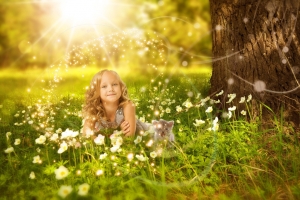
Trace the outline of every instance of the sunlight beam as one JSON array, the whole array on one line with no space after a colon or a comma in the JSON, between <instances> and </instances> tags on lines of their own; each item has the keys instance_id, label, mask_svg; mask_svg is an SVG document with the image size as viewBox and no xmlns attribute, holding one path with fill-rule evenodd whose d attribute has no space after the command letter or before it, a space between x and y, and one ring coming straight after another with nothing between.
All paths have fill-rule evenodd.
<instances>
[{"instance_id":1,"label":"sunlight beam","mask_svg":"<svg viewBox=\"0 0 300 200\"><path fill-rule=\"evenodd\" d=\"M102 19L107 13L106 13L109 8L108 0L90 0L86 1L82 0L65 0L61 3L60 8L62 15L62 17L73 22L71 23L75 25L78 24L87 23L95 21L98 19Z\"/></svg>"}]
</instances>

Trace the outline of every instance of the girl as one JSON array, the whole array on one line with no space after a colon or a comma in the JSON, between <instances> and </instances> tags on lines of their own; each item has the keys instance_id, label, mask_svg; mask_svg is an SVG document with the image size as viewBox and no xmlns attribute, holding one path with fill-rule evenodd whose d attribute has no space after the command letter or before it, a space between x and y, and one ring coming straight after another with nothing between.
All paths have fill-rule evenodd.
<instances>
[{"instance_id":1,"label":"girl","mask_svg":"<svg viewBox=\"0 0 300 200\"><path fill-rule=\"evenodd\" d=\"M133 136L136 131L143 131L147 129L146 125L141 122L135 118L135 105L130 100L127 93L127 88L125 84L116 72L111 70L102 70L95 75L92 80L89 88L86 93L85 104L83 108L84 125L83 126L83 135L89 135L94 132L102 132L108 129L121 129L125 136Z\"/></svg>"}]
</instances>

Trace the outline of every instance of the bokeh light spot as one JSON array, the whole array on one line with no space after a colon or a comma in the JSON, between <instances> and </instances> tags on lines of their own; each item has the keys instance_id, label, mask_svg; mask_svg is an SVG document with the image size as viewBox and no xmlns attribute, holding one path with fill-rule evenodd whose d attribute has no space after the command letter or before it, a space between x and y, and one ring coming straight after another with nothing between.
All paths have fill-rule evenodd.
<instances>
[{"instance_id":1,"label":"bokeh light spot","mask_svg":"<svg viewBox=\"0 0 300 200\"><path fill-rule=\"evenodd\" d=\"M243 20L243 21L245 24L249 22L249 20L246 16Z\"/></svg>"},{"instance_id":2,"label":"bokeh light spot","mask_svg":"<svg viewBox=\"0 0 300 200\"><path fill-rule=\"evenodd\" d=\"M228 84L231 85L234 83L234 79L233 78L229 78L228 80Z\"/></svg>"},{"instance_id":3,"label":"bokeh light spot","mask_svg":"<svg viewBox=\"0 0 300 200\"><path fill-rule=\"evenodd\" d=\"M289 49L286 45L285 48L284 46L282 50L285 54L286 53L290 50Z\"/></svg>"},{"instance_id":4,"label":"bokeh light spot","mask_svg":"<svg viewBox=\"0 0 300 200\"><path fill-rule=\"evenodd\" d=\"M186 67L188 64L188 62L187 61L183 61L182 64L182 66Z\"/></svg>"},{"instance_id":5,"label":"bokeh light spot","mask_svg":"<svg viewBox=\"0 0 300 200\"><path fill-rule=\"evenodd\" d=\"M257 80L256 82L255 80L254 86L254 90L258 92L261 92L265 90L266 89L266 85L265 82L261 81L262 80Z\"/></svg>"},{"instance_id":6,"label":"bokeh light spot","mask_svg":"<svg viewBox=\"0 0 300 200\"><path fill-rule=\"evenodd\" d=\"M187 93L188 97L192 97L193 96L193 92L191 91L190 91Z\"/></svg>"},{"instance_id":7,"label":"bokeh light spot","mask_svg":"<svg viewBox=\"0 0 300 200\"><path fill-rule=\"evenodd\" d=\"M215 29L216 31L220 31L222 28L222 26L220 25L216 25Z\"/></svg>"},{"instance_id":8,"label":"bokeh light spot","mask_svg":"<svg viewBox=\"0 0 300 200\"><path fill-rule=\"evenodd\" d=\"M286 59L282 59L282 63L285 64L287 63L287 60Z\"/></svg>"},{"instance_id":9,"label":"bokeh light spot","mask_svg":"<svg viewBox=\"0 0 300 200\"><path fill-rule=\"evenodd\" d=\"M195 23L194 26L195 29L198 29L202 26L198 23Z\"/></svg>"}]
</instances>

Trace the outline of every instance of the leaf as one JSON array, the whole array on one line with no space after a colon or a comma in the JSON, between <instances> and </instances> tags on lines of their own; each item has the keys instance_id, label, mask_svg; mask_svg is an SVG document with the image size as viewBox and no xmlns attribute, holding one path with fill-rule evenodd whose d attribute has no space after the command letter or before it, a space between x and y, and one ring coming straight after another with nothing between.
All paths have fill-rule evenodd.
<instances>
[{"instance_id":1,"label":"leaf","mask_svg":"<svg viewBox=\"0 0 300 200\"><path fill-rule=\"evenodd\" d=\"M12 178L10 176L5 174L1 174L0 177L0 185L5 185L7 181L8 181Z\"/></svg>"},{"instance_id":2,"label":"leaf","mask_svg":"<svg viewBox=\"0 0 300 200\"><path fill-rule=\"evenodd\" d=\"M53 165L48 165L44 168L43 173L47 175L51 175L54 174L54 173L56 169L57 168Z\"/></svg>"}]
</instances>

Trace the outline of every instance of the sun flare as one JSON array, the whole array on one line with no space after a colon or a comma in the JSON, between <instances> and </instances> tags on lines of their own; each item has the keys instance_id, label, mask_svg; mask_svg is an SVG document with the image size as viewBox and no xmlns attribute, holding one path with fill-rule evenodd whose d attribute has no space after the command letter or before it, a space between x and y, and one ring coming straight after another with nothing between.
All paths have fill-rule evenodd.
<instances>
[{"instance_id":1,"label":"sun flare","mask_svg":"<svg viewBox=\"0 0 300 200\"><path fill-rule=\"evenodd\" d=\"M102 18L104 18L108 9L108 0L86 0L88 1L82 0L65 0L61 3L60 7L61 13L63 18L72 21L73 24L92 23Z\"/></svg>"}]
</instances>

